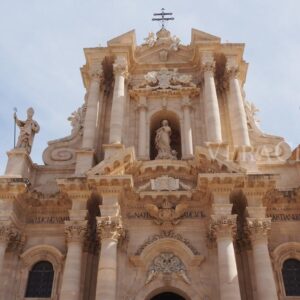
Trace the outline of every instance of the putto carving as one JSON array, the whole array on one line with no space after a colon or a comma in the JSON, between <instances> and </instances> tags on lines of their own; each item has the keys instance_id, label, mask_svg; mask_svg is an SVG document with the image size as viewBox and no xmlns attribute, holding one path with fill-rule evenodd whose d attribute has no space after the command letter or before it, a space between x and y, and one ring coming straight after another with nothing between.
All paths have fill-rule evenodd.
<instances>
[{"instance_id":1,"label":"putto carving","mask_svg":"<svg viewBox=\"0 0 300 300\"><path fill-rule=\"evenodd\" d=\"M179 223L180 219L187 209L189 204L185 203L180 203L176 205L174 205L166 198L165 198L160 206L150 203L145 204L145 208L150 215L154 218L154 222L159 225L165 225L163 226L172 225L170 224L175 225Z\"/></svg>"},{"instance_id":2,"label":"putto carving","mask_svg":"<svg viewBox=\"0 0 300 300\"><path fill-rule=\"evenodd\" d=\"M155 46L164 45L168 46L168 49L172 51L177 51L179 50L179 46L181 41L180 38L175 35L171 36L170 32L164 28L161 29L161 30L156 33L156 37L153 32L148 32L148 37L144 38L145 42L144 46L145 45L146 45L151 48Z\"/></svg>"},{"instance_id":3,"label":"putto carving","mask_svg":"<svg viewBox=\"0 0 300 300\"><path fill-rule=\"evenodd\" d=\"M16 113L14 113L14 118L17 125L20 129L20 132L17 143L16 148L20 148L25 149L28 154L32 153L31 152L33 141L35 134L39 132L40 128L39 124L34 120L32 119L34 114L34 110L30 107L27 111L27 119L24 121L19 120L17 117Z\"/></svg>"},{"instance_id":4,"label":"putto carving","mask_svg":"<svg viewBox=\"0 0 300 300\"><path fill-rule=\"evenodd\" d=\"M86 232L87 228L87 221L66 221L65 224L65 234L67 242L78 242L82 243L85 237Z\"/></svg>"},{"instance_id":5,"label":"putto carving","mask_svg":"<svg viewBox=\"0 0 300 300\"><path fill-rule=\"evenodd\" d=\"M99 219L98 217L97 229L99 236L100 240L107 239L119 240L119 238L123 236L125 232L122 223L121 217L100 217Z\"/></svg>"},{"instance_id":6,"label":"putto carving","mask_svg":"<svg viewBox=\"0 0 300 300\"><path fill-rule=\"evenodd\" d=\"M187 284L191 284L190 280L187 275L186 268L185 266L179 257L175 255L171 252L166 252L162 253L153 259L152 263L149 268L147 279L145 284L149 284L152 281L160 274L162 274L164 280L169 280L170 278L173 274L175 275L182 280Z\"/></svg>"},{"instance_id":7,"label":"putto carving","mask_svg":"<svg viewBox=\"0 0 300 300\"><path fill-rule=\"evenodd\" d=\"M86 110L86 104L82 105L84 106L79 107L76 111L72 112L71 116L69 118L68 116L68 121L70 121L72 127L71 136L75 136L80 131L82 135L83 124L84 126L84 121Z\"/></svg>"}]
</instances>

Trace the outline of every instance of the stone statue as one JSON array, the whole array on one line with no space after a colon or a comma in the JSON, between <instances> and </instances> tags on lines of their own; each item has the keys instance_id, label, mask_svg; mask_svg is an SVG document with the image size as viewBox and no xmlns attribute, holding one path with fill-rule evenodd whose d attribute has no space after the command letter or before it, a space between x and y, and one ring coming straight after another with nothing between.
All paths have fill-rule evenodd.
<instances>
[{"instance_id":1,"label":"stone statue","mask_svg":"<svg viewBox=\"0 0 300 300\"><path fill-rule=\"evenodd\" d=\"M20 132L17 143L16 148L21 148L25 149L28 154L30 154L32 146L35 133L39 133L40 127L38 123L32 119L34 112L33 108L29 108L27 111L27 119L24 121L19 120L15 112L14 117L16 123L20 129Z\"/></svg>"},{"instance_id":2,"label":"stone statue","mask_svg":"<svg viewBox=\"0 0 300 300\"><path fill-rule=\"evenodd\" d=\"M155 144L158 154L155 159L177 159L176 154L177 154L175 150L172 150L170 145L171 141L170 137L172 131L169 125L167 120L163 120L162 122L162 126L156 131Z\"/></svg>"}]
</instances>

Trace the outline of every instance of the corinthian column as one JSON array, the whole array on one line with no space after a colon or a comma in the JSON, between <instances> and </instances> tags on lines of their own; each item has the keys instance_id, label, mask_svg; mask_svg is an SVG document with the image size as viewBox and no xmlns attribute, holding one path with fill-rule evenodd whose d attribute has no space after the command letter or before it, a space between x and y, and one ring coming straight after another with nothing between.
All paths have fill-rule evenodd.
<instances>
[{"instance_id":1,"label":"corinthian column","mask_svg":"<svg viewBox=\"0 0 300 300\"><path fill-rule=\"evenodd\" d=\"M91 79L89 88L88 93L87 102L87 106L85 118L84 127L82 147L88 149L93 149L95 144L95 138L97 126L98 104L99 100L100 90L100 83L102 75L102 67L100 66L90 71L90 79Z\"/></svg>"},{"instance_id":2,"label":"corinthian column","mask_svg":"<svg viewBox=\"0 0 300 300\"><path fill-rule=\"evenodd\" d=\"M215 83L214 76L215 66L215 62L212 53L204 53L202 57L202 67L204 79L204 92L205 98L204 102L205 114L205 118L207 133L207 141L210 143L217 144L222 143L221 123L220 118L219 106L217 96Z\"/></svg>"},{"instance_id":3,"label":"corinthian column","mask_svg":"<svg viewBox=\"0 0 300 300\"><path fill-rule=\"evenodd\" d=\"M227 62L226 67L229 79L229 91L228 104L232 134L234 146L238 147L245 146L250 146L250 142L247 124L246 114L245 111L241 89L239 80L237 76L238 74L238 65L236 61L235 62L235 57L227 57Z\"/></svg>"},{"instance_id":4,"label":"corinthian column","mask_svg":"<svg viewBox=\"0 0 300 300\"><path fill-rule=\"evenodd\" d=\"M185 96L183 99L182 103L183 115L183 129L184 133L185 157L187 158L191 158L193 155L193 150L192 131L191 123L190 110L190 106L191 106L189 97Z\"/></svg>"},{"instance_id":5,"label":"corinthian column","mask_svg":"<svg viewBox=\"0 0 300 300\"><path fill-rule=\"evenodd\" d=\"M218 252L219 278L220 290L220 300L241 300L239 285L237 268L232 236L235 231L236 225L236 215L212 215L212 219L211 230L214 235L216 239Z\"/></svg>"},{"instance_id":6,"label":"corinthian column","mask_svg":"<svg viewBox=\"0 0 300 300\"><path fill-rule=\"evenodd\" d=\"M273 271L268 248L268 233L271 228L271 218L247 218L247 223L253 250L253 257L255 274L257 294L257 300L278 300L276 286L274 278Z\"/></svg>"},{"instance_id":7,"label":"corinthian column","mask_svg":"<svg viewBox=\"0 0 300 300\"><path fill-rule=\"evenodd\" d=\"M138 139L139 137L138 144L138 150L139 158L142 159L147 159L149 155L147 155L147 145L146 141L147 137L147 127L146 125L147 121L146 117L147 105L147 100L145 96L141 96L139 100L138 108L139 112L139 134Z\"/></svg>"},{"instance_id":8,"label":"corinthian column","mask_svg":"<svg viewBox=\"0 0 300 300\"><path fill-rule=\"evenodd\" d=\"M96 293L96 300L116 300L117 278L117 247L118 241L122 234L123 230L120 217L99 217L97 226L100 240L101 240L101 249L98 268L97 282Z\"/></svg>"},{"instance_id":9,"label":"corinthian column","mask_svg":"<svg viewBox=\"0 0 300 300\"><path fill-rule=\"evenodd\" d=\"M113 66L115 79L112 104L110 124L110 129L109 144L122 144L122 134L124 114L125 98L125 78L127 74L127 62L124 57L118 56Z\"/></svg>"},{"instance_id":10,"label":"corinthian column","mask_svg":"<svg viewBox=\"0 0 300 300\"><path fill-rule=\"evenodd\" d=\"M0 224L0 274L1 274L3 269L3 265L5 253L9 240L9 239L11 232L11 226L5 223L1 223L3 224Z\"/></svg>"},{"instance_id":11,"label":"corinthian column","mask_svg":"<svg viewBox=\"0 0 300 300\"><path fill-rule=\"evenodd\" d=\"M68 246L68 250L65 263L63 276L62 283L60 299L65 300L79 300L80 298L81 271L83 242L86 230L86 225L87 221L66 221L65 230L66 238Z\"/></svg>"},{"instance_id":12,"label":"corinthian column","mask_svg":"<svg viewBox=\"0 0 300 300\"><path fill-rule=\"evenodd\" d=\"M90 85L88 91L86 114L85 117L83 134L82 149L77 151L76 167L75 174L82 174L93 166L94 160L94 154L96 138L97 124L97 118L100 113L100 109L101 105L99 105L100 91L100 84L102 76L102 67L98 66L90 71Z\"/></svg>"}]
</instances>

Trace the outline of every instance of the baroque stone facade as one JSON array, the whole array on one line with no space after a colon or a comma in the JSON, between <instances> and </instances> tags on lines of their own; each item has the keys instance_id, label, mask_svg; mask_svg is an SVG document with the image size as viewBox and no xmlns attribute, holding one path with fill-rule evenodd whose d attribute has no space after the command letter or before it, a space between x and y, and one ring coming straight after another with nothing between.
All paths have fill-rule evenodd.
<instances>
[{"instance_id":1,"label":"baroque stone facade","mask_svg":"<svg viewBox=\"0 0 300 300\"><path fill-rule=\"evenodd\" d=\"M243 87L246 80L248 64L243 60L244 44L222 43L220 38L192 28L191 44L185 45L163 27L157 34L149 33L143 45L137 45L134 30L108 41L107 47L85 48L86 64L80 69L86 93L82 106L74 111L69 118L72 128L69 136L49 142L43 154L44 165L34 164L29 156L34 136L39 130L38 123L32 119L33 110L29 111L28 120L15 120L21 129L18 147L9 151L6 172L0 179L0 299L131 300L171 299L202 300L259 300L300 299L300 236L299 232L300 210L300 172L299 147L292 152L283 138L263 133L258 127L255 106L247 101Z\"/></svg>"}]
</instances>

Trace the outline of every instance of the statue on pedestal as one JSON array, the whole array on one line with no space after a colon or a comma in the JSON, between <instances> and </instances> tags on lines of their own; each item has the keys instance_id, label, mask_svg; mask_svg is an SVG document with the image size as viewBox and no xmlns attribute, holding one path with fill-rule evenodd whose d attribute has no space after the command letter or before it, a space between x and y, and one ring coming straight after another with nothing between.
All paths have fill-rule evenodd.
<instances>
[{"instance_id":1,"label":"statue on pedestal","mask_svg":"<svg viewBox=\"0 0 300 300\"><path fill-rule=\"evenodd\" d=\"M170 137L172 132L171 128L169 125L167 120L163 120L162 122L162 126L156 131L155 144L156 148L158 152L156 159L177 159L176 155L177 155L176 151L171 149L170 145L171 141Z\"/></svg>"},{"instance_id":2,"label":"statue on pedestal","mask_svg":"<svg viewBox=\"0 0 300 300\"><path fill-rule=\"evenodd\" d=\"M29 108L27 111L27 119L24 121L19 120L17 117L16 113L14 114L14 118L17 125L20 128L20 132L17 143L16 148L21 148L25 149L28 154L30 154L33 142L34 136L35 134L39 132L40 128L39 124L34 120L32 118L34 114L34 112L33 108Z\"/></svg>"}]
</instances>

